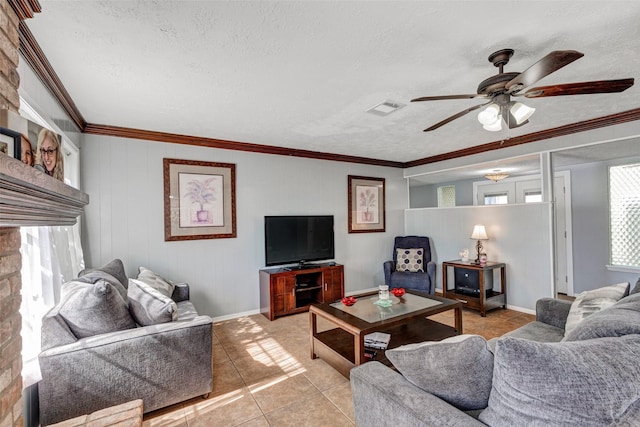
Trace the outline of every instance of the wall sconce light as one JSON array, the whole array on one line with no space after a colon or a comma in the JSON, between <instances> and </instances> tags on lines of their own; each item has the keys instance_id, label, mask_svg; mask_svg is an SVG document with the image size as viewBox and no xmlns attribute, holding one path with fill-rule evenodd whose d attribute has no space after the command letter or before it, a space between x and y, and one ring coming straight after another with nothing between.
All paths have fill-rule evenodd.
<instances>
[{"instance_id":1,"label":"wall sconce light","mask_svg":"<svg viewBox=\"0 0 640 427\"><path fill-rule=\"evenodd\" d=\"M474 227L472 234L470 238L478 241L476 243L476 248L477 256L475 262L476 264L480 264L480 254L483 249L482 240L488 240L488 237L486 233L485 226L477 223Z\"/></svg>"}]
</instances>

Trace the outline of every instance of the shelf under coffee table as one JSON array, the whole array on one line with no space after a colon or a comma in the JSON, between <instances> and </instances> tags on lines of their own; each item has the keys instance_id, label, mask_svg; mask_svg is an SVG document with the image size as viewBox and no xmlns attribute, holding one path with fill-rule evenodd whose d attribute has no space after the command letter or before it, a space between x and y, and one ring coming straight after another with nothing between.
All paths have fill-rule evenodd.
<instances>
[{"instance_id":1,"label":"shelf under coffee table","mask_svg":"<svg viewBox=\"0 0 640 427\"><path fill-rule=\"evenodd\" d=\"M370 360L376 360L390 366L382 350L378 350L375 359L366 359L364 353L364 336L372 332L385 332L392 335L388 348L394 348L402 345L426 341L437 341L462 333L462 304L458 301L409 290L402 298L391 297L395 302L389 307L380 307L374 304L378 294L374 292L356 295L358 302L349 308L339 302L333 303L312 304L309 309L310 321L310 354L312 359L319 357L323 359L348 379L351 368ZM454 310L455 327L452 327L426 318L428 317L449 310ZM318 317L336 327L323 331L318 331Z\"/></svg>"}]
</instances>

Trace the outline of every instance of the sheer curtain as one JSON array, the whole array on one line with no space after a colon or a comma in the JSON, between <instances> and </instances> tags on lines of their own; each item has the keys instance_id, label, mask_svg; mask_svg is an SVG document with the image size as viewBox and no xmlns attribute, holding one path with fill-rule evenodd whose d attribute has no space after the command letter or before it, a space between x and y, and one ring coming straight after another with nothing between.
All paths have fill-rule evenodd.
<instances>
[{"instance_id":1,"label":"sheer curtain","mask_svg":"<svg viewBox=\"0 0 640 427\"><path fill-rule=\"evenodd\" d=\"M26 384L36 382L40 379L37 358L40 348L41 337L40 332L42 316L59 301L61 287L63 283L76 277L79 271L83 269L83 255L80 241L79 224L73 226L57 227L21 227L22 281L22 303L20 312L22 316L22 336L23 380Z\"/></svg>"}]
</instances>

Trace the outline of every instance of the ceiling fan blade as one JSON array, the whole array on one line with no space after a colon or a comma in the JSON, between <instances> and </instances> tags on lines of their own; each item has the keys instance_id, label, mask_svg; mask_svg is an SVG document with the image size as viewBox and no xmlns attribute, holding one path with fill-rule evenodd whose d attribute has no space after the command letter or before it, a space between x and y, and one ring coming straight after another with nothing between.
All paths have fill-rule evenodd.
<instances>
[{"instance_id":1,"label":"ceiling fan blade","mask_svg":"<svg viewBox=\"0 0 640 427\"><path fill-rule=\"evenodd\" d=\"M612 93L621 92L634 85L634 78L626 78L628 79L609 80L595 81L554 85L537 87L527 90L523 95L528 98L533 98L553 96L588 94L605 93Z\"/></svg>"},{"instance_id":2,"label":"ceiling fan blade","mask_svg":"<svg viewBox=\"0 0 640 427\"><path fill-rule=\"evenodd\" d=\"M448 123L469 113L470 112L482 107L483 106L487 104L485 103L486 104L481 104L464 110L439 122L432 126L426 129L424 129L424 132L426 132L434 130Z\"/></svg>"},{"instance_id":3,"label":"ceiling fan blade","mask_svg":"<svg viewBox=\"0 0 640 427\"><path fill-rule=\"evenodd\" d=\"M566 50L562 51L553 51L508 82L505 87L511 94L531 85L550 74L578 59L585 55L583 53L572 50Z\"/></svg>"},{"instance_id":4,"label":"ceiling fan blade","mask_svg":"<svg viewBox=\"0 0 640 427\"><path fill-rule=\"evenodd\" d=\"M484 98L488 97L484 95L474 94L466 94L464 95L453 95L433 96L429 96L412 99L411 102L431 101L438 100L463 99Z\"/></svg>"}]
</instances>

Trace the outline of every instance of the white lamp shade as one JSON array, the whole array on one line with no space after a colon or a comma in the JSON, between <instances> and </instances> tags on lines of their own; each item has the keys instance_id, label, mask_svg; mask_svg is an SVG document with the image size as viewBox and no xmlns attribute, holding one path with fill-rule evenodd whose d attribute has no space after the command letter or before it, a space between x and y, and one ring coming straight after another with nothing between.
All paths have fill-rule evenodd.
<instances>
[{"instance_id":1,"label":"white lamp shade","mask_svg":"<svg viewBox=\"0 0 640 427\"><path fill-rule=\"evenodd\" d=\"M497 119L494 123L488 124L484 124L483 127L485 130L494 132L499 131L502 129L502 116L498 114Z\"/></svg>"},{"instance_id":2,"label":"white lamp shade","mask_svg":"<svg viewBox=\"0 0 640 427\"><path fill-rule=\"evenodd\" d=\"M478 114L478 119L481 124L486 125L491 125L495 122L499 120L500 107L496 104L492 103Z\"/></svg>"},{"instance_id":3,"label":"white lamp shade","mask_svg":"<svg viewBox=\"0 0 640 427\"><path fill-rule=\"evenodd\" d=\"M474 228L472 234L470 238L476 240L488 240L488 237L486 233L485 226L480 224L478 224L474 226Z\"/></svg>"},{"instance_id":4,"label":"white lamp shade","mask_svg":"<svg viewBox=\"0 0 640 427\"><path fill-rule=\"evenodd\" d=\"M517 124L519 125L523 123L531 117L535 111L535 108L529 107L519 102L516 102L511 106L510 111L515 119Z\"/></svg>"}]
</instances>

